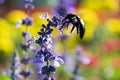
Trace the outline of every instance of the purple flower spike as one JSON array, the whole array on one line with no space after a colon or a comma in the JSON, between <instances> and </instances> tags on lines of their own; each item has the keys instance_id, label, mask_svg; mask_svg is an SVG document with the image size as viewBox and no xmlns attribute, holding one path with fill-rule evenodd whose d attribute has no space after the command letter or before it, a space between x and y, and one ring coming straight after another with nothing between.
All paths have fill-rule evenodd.
<instances>
[{"instance_id":1,"label":"purple flower spike","mask_svg":"<svg viewBox=\"0 0 120 80\"><path fill-rule=\"evenodd\" d=\"M22 24L23 25L29 26L33 25L33 19L31 17L27 17L23 19Z\"/></svg>"},{"instance_id":2,"label":"purple flower spike","mask_svg":"<svg viewBox=\"0 0 120 80\"><path fill-rule=\"evenodd\" d=\"M23 70L22 71L17 71L17 68L19 70L20 66L18 63L17 59L18 60L17 56L18 58L18 54L16 53L14 53L11 65L11 72L12 70L10 77L11 75L11 80L22 80L18 77L20 76L21 78L20 74L21 75L25 78L27 78L26 80L29 80L28 77L31 75L31 70L28 70L28 66L26 66L30 63L31 57L27 56L30 54L28 54L30 51L31 48L32 50L31 49L31 53L33 49L32 49L34 47L31 47L31 43L35 41L33 35L32 37L28 30L28 26L34 25L33 24L33 20L30 16L30 10L33 9L34 9L34 5L32 4L33 0L24 0L25 2L25 7L27 10L27 14L28 16L23 19L22 20L17 23L19 24L16 24L16 28L18 28L22 25L25 25L26 27L26 31L22 33L22 37L24 38L24 41L21 45L22 50L24 51L23 58L20 60L21 62L24 66L22 68ZM18 73L19 75L19 76L17 75Z\"/></svg>"},{"instance_id":3,"label":"purple flower spike","mask_svg":"<svg viewBox=\"0 0 120 80\"><path fill-rule=\"evenodd\" d=\"M26 9L30 10L34 9L34 5L32 4L33 0L25 0L26 3L25 6Z\"/></svg>"},{"instance_id":4,"label":"purple flower spike","mask_svg":"<svg viewBox=\"0 0 120 80\"><path fill-rule=\"evenodd\" d=\"M47 13L46 13L45 17L44 15L40 15L40 18L46 19L48 23L47 25L42 24L42 29L40 29L39 33L38 31L39 37L35 42L42 48L37 52L37 56L36 54L37 57L35 57L35 60L39 60L37 62L41 63L43 61L45 64L42 68L38 73L46 75L46 77L42 80L54 80L54 78L50 76L52 75L56 72L56 68L54 67L57 67L61 63L63 64L64 62L61 57L55 56L52 51L53 51L52 48L52 42L51 35L53 31L54 30L50 27L54 27L58 29L59 31L59 27L62 22L62 20L63 18L58 15L52 17L52 19L49 19L49 17Z\"/></svg>"},{"instance_id":5,"label":"purple flower spike","mask_svg":"<svg viewBox=\"0 0 120 80\"><path fill-rule=\"evenodd\" d=\"M34 0L25 0L25 2L30 3L34 2L32 1Z\"/></svg>"},{"instance_id":6,"label":"purple flower spike","mask_svg":"<svg viewBox=\"0 0 120 80\"><path fill-rule=\"evenodd\" d=\"M27 3L26 5L25 3L25 8L28 9L34 9L35 8L33 4L29 3Z\"/></svg>"}]
</instances>

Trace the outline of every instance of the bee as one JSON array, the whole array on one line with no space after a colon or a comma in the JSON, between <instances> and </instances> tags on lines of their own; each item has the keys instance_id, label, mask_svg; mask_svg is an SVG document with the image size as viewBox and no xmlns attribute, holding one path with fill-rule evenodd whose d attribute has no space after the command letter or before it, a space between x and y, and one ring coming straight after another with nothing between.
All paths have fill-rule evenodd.
<instances>
[{"instance_id":1,"label":"bee","mask_svg":"<svg viewBox=\"0 0 120 80\"><path fill-rule=\"evenodd\" d=\"M68 13L62 21L62 24L60 28L61 29L66 26L68 29L69 24L72 23L73 25L72 29L71 30L70 32L71 34L76 26L77 34L79 34L79 37L82 39L85 33L85 28L83 20L77 15L76 14L72 14L70 13L69 15Z\"/></svg>"}]
</instances>

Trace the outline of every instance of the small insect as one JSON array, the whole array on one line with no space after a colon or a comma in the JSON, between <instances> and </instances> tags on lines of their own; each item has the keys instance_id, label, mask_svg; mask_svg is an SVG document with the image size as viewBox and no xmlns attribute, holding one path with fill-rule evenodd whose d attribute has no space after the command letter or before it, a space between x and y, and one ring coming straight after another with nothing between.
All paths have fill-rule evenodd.
<instances>
[{"instance_id":1,"label":"small insect","mask_svg":"<svg viewBox=\"0 0 120 80\"><path fill-rule=\"evenodd\" d=\"M80 38L82 39L85 33L85 29L83 20L77 15L76 14L72 14L70 13L69 15L68 13L62 21L62 26L59 28L61 29L66 26L67 26L68 29L69 23L72 23L73 25L72 29L71 29L70 33L72 33L72 32L76 26L77 34L79 34Z\"/></svg>"}]
</instances>

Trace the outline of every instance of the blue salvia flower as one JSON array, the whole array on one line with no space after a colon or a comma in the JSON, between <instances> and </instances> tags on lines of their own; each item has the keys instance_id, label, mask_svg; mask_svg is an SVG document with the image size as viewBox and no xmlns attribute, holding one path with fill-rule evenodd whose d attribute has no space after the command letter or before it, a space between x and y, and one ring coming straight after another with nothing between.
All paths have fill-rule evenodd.
<instances>
[{"instance_id":1,"label":"blue salvia flower","mask_svg":"<svg viewBox=\"0 0 120 80\"><path fill-rule=\"evenodd\" d=\"M11 62L11 66L8 70L3 72L3 76L4 75L10 76L11 80L21 80L22 79L19 73L20 73L21 69L21 68L20 64L21 66L20 61L19 55L17 51L16 50L13 54L13 55L11 59L12 59Z\"/></svg>"},{"instance_id":2,"label":"blue salvia flower","mask_svg":"<svg viewBox=\"0 0 120 80\"><path fill-rule=\"evenodd\" d=\"M52 20L49 19L48 14L44 15L46 16L40 16L41 18L45 18L48 22L48 24L46 25L43 24L42 27L38 33L39 35L39 37L36 41L37 45L38 43L40 47L41 47L39 51L37 53L35 57L34 63L46 63L38 73L46 75L46 77L42 80L54 80L53 74L57 71L56 70L55 66L59 66L59 63L64 63L64 62L60 56L55 56L57 55L53 54L52 45L52 41L51 36L53 29L50 27L54 27L59 29L58 25L59 26L58 22L59 23L61 23L62 20L61 20L59 16L53 16Z\"/></svg>"},{"instance_id":3,"label":"blue salvia flower","mask_svg":"<svg viewBox=\"0 0 120 80\"><path fill-rule=\"evenodd\" d=\"M10 68L11 72L10 74L11 80L21 80L21 78L19 74L20 70L20 61L19 54L16 52L15 51L12 57L11 66L11 70Z\"/></svg>"},{"instance_id":4,"label":"blue salvia flower","mask_svg":"<svg viewBox=\"0 0 120 80\"><path fill-rule=\"evenodd\" d=\"M59 15L57 15L53 16L51 20L50 20L47 12L46 15L40 15L40 18L46 19L48 21L47 28L49 29L50 26L56 27L60 32L61 33L63 33L61 29L60 29L62 25L62 23L63 17ZM44 25L42 25L43 27L44 29ZM41 28L41 30L42 30L42 29Z\"/></svg>"},{"instance_id":5,"label":"blue salvia flower","mask_svg":"<svg viewBox=\"0 0 120 80\"><path fill-rule=\"evenodd\" d=\"M27 11L27 15L29 16L23 19L23 20L18 22L18 24L16 24L16 28L19 28L21 25L25 25L27 27L33 25L33 20L30 16L30 10L33 10L34 9L34 5L32 4L33 0L24 0L25 2L25 8Z\"/></svg>"},{"instance_id":6,"label":"blue salvia flower","mask_svg":"<svg viewBox=\"0 0 120 80\"><path fill-rule=\"evenodd\" d=\"M16 26L18 29L21 25L25 25L26 27L26 31L22 33L22 37L24 38L25 42L21 44L21 47L24 53L24 55L22 56L25 56L21 59L21 63L25 65L24 69L19 73L21 76L28 79L28 77L33 73L31 72L33 71L29 70L27 65L28 65L31 59L28 55L28 50L30 50L31 44L33 41L34 43L34 37L32 36L31 35L28 30L28 27L33 25L33 20L30 16L30 10L34 9L34 5L32 4L33 0L24 0L25 2L25 9L27 10L27 14L28 16L26 18L22 19L23 20L19 22Z\"/></svg>"},{"instance_id":7,"label":"blue salvia flower","mask_svg":"<svg viewBox=\"0 0 120 80\"><path fill-rule=\"evenodd\" d=\"M28 17L24 18L21 22L16 25L17 29L18 28L22 25L25 25L26 27L26 31L22 33L22 37L25 39L25 42L21 44L21 48L22 48L24 52L25 50L25 53L23 59L21 61L23 64L27 65L30 59L27 54L28 49L30 49L31 43L34 42L34 37L32 36L31 35L28 30L28 27L32 25L33 25L33 20L30 16L28 12ZM33 0L25 0L26 4L25 2L25 6L27 7L24 7L28 10L26 11L30 11L30 9L34 9L30 7L31 4L32 5ZM26 6L26 5L30 4L29 6ZM33 6L34 6L34 5L33 4Z\"/></svg>"},{"instance_id":8,"label":"blue salvia flower","mask_svg":"<svg viewBox=\"0 0 120 80\"><path fill-rule=\"evenodd\" d=\"M75 66L73 71L73 75L75 75L70 79L73 80L84 80L84 78L85 77L81 76L80 71L81 67L80 69L80 63L87 64L89 64L90 60L86 57L82 55L82 50L83 50L81 46L77 46L76 51L76 58L75 63L76 61Z\"/></svg>"},{"instance_id":9,"label":"blue salvia flower","mask_svg":"<svg viewBox=\"0 0 120 80\"><path fill-rule=\"evenodd\" d=\"M33 4L32 5L33 0L24 0L26 4L25 3L25 7L27 10L31 10L35 8Z\"/></svg>"}]
</instances>

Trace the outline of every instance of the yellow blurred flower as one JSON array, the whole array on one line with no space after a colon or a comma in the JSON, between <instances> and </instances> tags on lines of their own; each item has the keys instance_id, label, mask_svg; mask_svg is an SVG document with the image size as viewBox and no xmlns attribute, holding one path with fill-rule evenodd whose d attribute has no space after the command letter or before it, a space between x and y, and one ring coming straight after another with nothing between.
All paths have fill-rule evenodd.
<instances>
[{"instance_id":1,"label":"yellow blurred flower","mask_svg":"<svg viewBox=\"0 0 120 80\"><path fill-rule=\"evenodd\" d=\"M8 53L12 52L14 47L14 43L12 41L11 28L10 30L11 26L6 22L8 21L3 20L5 19L0 18L0 50L2 50L7 53ZM9 53L9 55L10 55L10 54Z\"/></svg>"},{"instance_id":2,"label":"yellow blurred flower","mask_svg":"<svg viewBox=\"0 0 120 80\"><path fill-rule=\"evenodd\" d=\"M19 21L26 17L27 16L26 13L20 10L14 10L10 12L9 12L6 17L8 20L9 21L12 23L17 24L17 21Z\"/></svg>"},{"instance_id":3,"label":"yellow blurred flower","mask_svg":"<svg viewBox=\"0 0 120 80\"><path fill-rule=\"evenodd\" d=\"M8 33L12 32L10 31L10 27L9 23L6 22L8 21L3 20L5 19L0 18L0 37L4 37L11 38L11 35Z\"/></svg>"},{"instance_id":4,"label":"yellow blurred flower","mask_svg":"<svg viewBox=\"0 0 120 80\"><path fill-rule=\"evenodd\" d=\"M115 12L119 10L119 1L117 0L103 0L102 3L102 8L108 10L113 11L111 12Z\"/></svg>"},{"instance_id":5,"label":"yellow blurred flower","mask_svg":"<svg viewBox=\"0 0 120 80\"><path fill-rule=\"evenodd\" d=\"M44 19L40 18L40 15L45 15L47 13L41 12L34 12L31 16L33 17L34 21L36 24L37 25L41 26L39 25L43 24L46 24L48 22ZM50 13L49 16L51 16Z\"/></svg>"},{"instance_id":6,"label":"yellow blurred flower","mask_svg":"<svg viewBox=\"0 0 120 80\"><path fill-rule=\"evenodd\" d=\"M93 36L94 31L96 30L97 26L99 23L100 22L96 13L94 10L86 9L79 9L77 12L83 20L85 24L85 30L86 28L84 39L91 39Z\"/></svg>"},{"instance_id":7,"label":"yellow blurred flower","mask_svg":"<svg viewBox=\"0 0 120 80\"><path fill-rule=\"evenodd\" d=\"M11 53L13 51L14 47L13 41L8 38L6 38L2 37L1 39L0 37L0 46L1 44L0 49L2 50L6 53ZM6 55L10 55L12 54L8 54Z\"/></svg>"},{"instance_id":8,"label":"yellow blurred flower","mask_svg":"<svg viewBox=\"0 0 120 80\"><path fill-rule=\"evenodd\" d=\"M108 21L107 19L106 26L107 28L110 32L115 33L120 33L120 20L116 19L109 19Z\"/></svg>"},{"instance_id":9,"label":"yellow blurred flower","mask_svg":"<svg viewBox=\"0 0 120 80\"><path fill-rule=\"evenodd\" d=\"M98 10L102 9L103 10L118 11L119 7L119 0L87 0L82 2L84 3L80 5L82 5L82 7L89 9L93 9Z\"/></svg>"},{"instance_id":10,"label":"yellow blurred flower","mask_svg":"<svg viewBox=\"0 0 120 80\"><path fill-rule=\"evenodd\" d=\"M27 18L27 14L24 12L20 10L12 10L14 11L10 11L6 16L6 18L11 24L12 22L12 25L13 29L17 30L14 32L18 31L16 32L19 33L19 34L27 29L25 27L24 25L20 25L22 26L18 29L19 30L15 29L15 25L18 24L19 21L22 21L26 16ZM12 34L15 36L17 35Z\"/></svg>"},{"instance_id":11,"label":"yellow blurred flower","mask_svg":"<svg viewBox=\"0 0 120 80\"><path fill-rule=\"evenodd\" d=\"M100 9L102 4L102 1L100 0L87 0L82 2L84 3L80 5L82 5L82 7L89 9Z\"/></svg>"}]
</instances>

